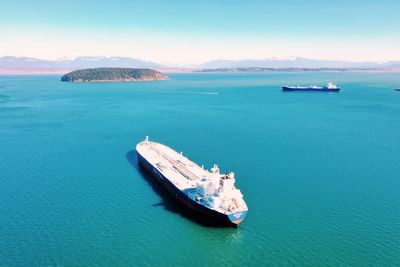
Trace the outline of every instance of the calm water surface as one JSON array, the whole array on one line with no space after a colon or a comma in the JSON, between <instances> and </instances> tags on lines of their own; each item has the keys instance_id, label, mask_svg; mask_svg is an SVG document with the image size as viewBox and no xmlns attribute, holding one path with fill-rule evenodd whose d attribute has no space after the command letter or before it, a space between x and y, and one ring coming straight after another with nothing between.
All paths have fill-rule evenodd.
<instances>
[{"instance_id":1,"label":"calm water surface","mask_svg":"<svg viewBox=\"0 0 400 267\"><path fill-rule=\"evenodd\" d=\"M400 74L380 73L265 73L261 74L172 74L169 81L138 83L95 83L79 84L59 82L60 76L0 76L0 266L123 266L280 266L400 266L400 94L393 89L400 86ZM234 171L249 208L248 216L238 229L210 227L193 220L189 217L137 168L134 146L145 137L167 144L208 168L219 162L222 171ZM280 90L282 84L322 84L333 80L343 88L340 93L285 93Z\"/></svg>"}]
</instances>

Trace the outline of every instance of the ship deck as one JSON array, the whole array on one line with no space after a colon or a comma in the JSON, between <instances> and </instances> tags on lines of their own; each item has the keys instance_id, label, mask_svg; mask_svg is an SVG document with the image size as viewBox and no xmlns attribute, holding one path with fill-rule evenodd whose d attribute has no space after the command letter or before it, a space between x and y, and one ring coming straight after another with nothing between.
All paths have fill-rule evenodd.
<instances>
[{"instance_id":1,"label":"ship deck","mask_svg":"<svg viewBox=\"0 0 400 267\"><path fill-rule=\"evenodd\" d=\"M148 161L169 179L178 189L182 190L195 187L199 179L206 178L212 174L187 158L181 154L166 146L159 143L147 141L148 142L142 142L137 145L137 151Z\"/></svg>"}]
</instances>

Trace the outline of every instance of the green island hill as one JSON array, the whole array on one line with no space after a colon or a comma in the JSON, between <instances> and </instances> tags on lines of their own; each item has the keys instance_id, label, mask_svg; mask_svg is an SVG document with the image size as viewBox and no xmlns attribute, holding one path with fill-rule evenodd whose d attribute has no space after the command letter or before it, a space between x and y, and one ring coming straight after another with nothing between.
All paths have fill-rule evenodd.
<instances>
[{"instance_id":1,"label":"green island hill","mask_svg":"<svg viewBox=\"0 0 400 267\"><path fill-rule=\"evenodd\" d=\"M128 82L145 81L149 81L168 80L168 76L165 74L155 70L150 69L132 68L92 68L88 69L84 69L76 70L66 74L61 77L61 81L70 82Z\"/></svg>"}]
</instances>

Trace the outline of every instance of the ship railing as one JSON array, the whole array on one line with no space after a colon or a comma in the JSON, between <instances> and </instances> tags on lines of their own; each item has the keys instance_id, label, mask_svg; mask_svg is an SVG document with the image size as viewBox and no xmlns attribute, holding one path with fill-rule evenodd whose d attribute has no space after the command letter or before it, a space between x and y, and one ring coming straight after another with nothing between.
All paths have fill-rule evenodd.
<instances>
[{"instance_id":1,"label":"ship railing","mask_svg":"<svg viewBox=\"0 0 400 267\"><path fill-rule=\"evenodd\" d=\"M199 178L185 169L178 167L180 166L173 165L174 170L175 169L182 175L186 178L191 180L195 180Z\"/></svg>"},{"instance_id":2,"label":"ship railing","mask_svg":"<svg viewBox=\"0 0 400 267\"><path fill-rule=\"evenodd\" d=\"M181 174L188 179L193 180L200 179L197 176L188 170L183 166L181 165L183 164L175 160L167 155L163 153L162 152L162 157L167 160L171 163L174 169L175 169Z\"/></svg>"},{"instance_id":3,"label":"ship railing","mask_svg":"<svg viewBox=\"0 0 400 267\"><path fill-rule=\"evenodd\" d=\"M196 180L200 178L188 170L183 166L182 167L182 163L179 162L162 152L150 146L150 149L160 154L161 154L162 157L172 164L173 168L175 169L182 175L186 178L192 180Z\"/></svg>"}]
</instances>

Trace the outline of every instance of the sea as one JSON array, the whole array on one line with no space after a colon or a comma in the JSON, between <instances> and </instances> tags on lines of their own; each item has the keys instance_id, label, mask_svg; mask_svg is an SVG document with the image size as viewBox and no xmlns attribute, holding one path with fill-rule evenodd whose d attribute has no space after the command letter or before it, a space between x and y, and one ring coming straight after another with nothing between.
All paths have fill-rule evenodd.
<instances>
[{"instance_id":1,"label":"sea","mask_svg":"<svg viewBox=\"0 0 400 267\"><path fill-rule=\"evenodd\" d=\"M68 83L60 81L60 75L32 75L0 76L0 266L400 266L400 93L393 90L400 85L400 73L348 72L271 72L267 73L190 73L170 74L169 81L114 83ZM236 185L243 194L249 208L248 215L238 228L217 226L198 219L180 206L148 175L138 167L135 146L146 137L169 146L209 169L216 162L223 172L235 171ZM322 85L333 81L343 89L338 93L316 92L282 92L281 85Z\"/></svg>"}]
</instances>

